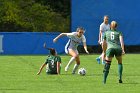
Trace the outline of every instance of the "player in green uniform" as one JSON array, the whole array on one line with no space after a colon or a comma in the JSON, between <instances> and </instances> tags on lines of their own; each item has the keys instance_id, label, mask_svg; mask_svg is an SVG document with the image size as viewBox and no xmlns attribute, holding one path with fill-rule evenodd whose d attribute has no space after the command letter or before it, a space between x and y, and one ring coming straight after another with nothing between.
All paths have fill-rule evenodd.
<instances>
[{"instance_id":1,"label":"player in green uniform","mask_svg":"<svg viewBox=\"0 0 140 93\"><path fill-rule=\"evenodd\" d=\"M122 54L125 54L124 47L124 45L122 33L116 30L117 24L117 22L116 21L112 21L111 24L111 30L105 32L103 43L102 45L103 49L103 54L106 55L106 61L103 72L104 77L103 82L105 85L106 81L109 71L112 59L114 56L114 54L118 62L118 67L119 79L119 83L122 83L122 73L123 69L122 60ZM106 45L107 43L107 47Z\"/></svg>"},{"instance_id":2,"label":"player in green uniform","mask_svg":"<svg viewBox=\"0 0 140 93\"><path fill-rule=\"evenodd\" d=\"M50 54L52 54L47 57L49 58L47 58L45 63L43 63L38 72L37 75L39 75L44 67L46 66L46 73L49 74L60 74L60 70L61 58L59 56L58 57L56 52L55 49L51 48L46 48L50 50Z\"/></svg>"}]
</instances>

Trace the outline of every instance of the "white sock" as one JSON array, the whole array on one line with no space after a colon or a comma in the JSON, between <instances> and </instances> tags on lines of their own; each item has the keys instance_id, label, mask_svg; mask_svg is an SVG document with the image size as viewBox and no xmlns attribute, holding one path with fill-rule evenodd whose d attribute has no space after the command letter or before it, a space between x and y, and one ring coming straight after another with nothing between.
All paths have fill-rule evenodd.
<instances>
[{"instance_id":1,"label":"white sock","mask_svg":"<svg viewBox=\"0 0 140 93\"><path fill-rule=\"evenodd\" d=\"M79 66L78 64L75 64L72 72L74 75Z\"/></svg>"},{"instance_id":2,"label":"white sock","mask_svg":"<svg viewBox=\"0 0 140 93\"><path fill-rule=\"evenodd\" d=\"M66 67L68 68L74 61L75 59L75 57L71 57L71 58L68 63Z\"/></svg>"}]
</instances>

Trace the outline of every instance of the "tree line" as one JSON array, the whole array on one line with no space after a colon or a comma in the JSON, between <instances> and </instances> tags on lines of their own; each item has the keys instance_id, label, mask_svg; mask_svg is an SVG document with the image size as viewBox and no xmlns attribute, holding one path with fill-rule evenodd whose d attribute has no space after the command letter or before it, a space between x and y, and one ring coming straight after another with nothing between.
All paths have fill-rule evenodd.
<instances>
[{"instance_id":1,"label":"tree line","mask_svg":"<svg viewBox=\"0 0 140 93\"><path fill-rule=\"evenodd\" d=\"M0 32L38 32L69 32L70 28L70 0L0 0Z\"/></svg>"}]
</instances>

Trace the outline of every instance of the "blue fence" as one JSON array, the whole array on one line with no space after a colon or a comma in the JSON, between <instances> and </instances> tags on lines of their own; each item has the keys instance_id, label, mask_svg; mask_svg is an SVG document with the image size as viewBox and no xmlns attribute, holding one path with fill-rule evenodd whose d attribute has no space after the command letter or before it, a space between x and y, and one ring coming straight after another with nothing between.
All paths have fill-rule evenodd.
<instances>
[{"instance_id":1,"label":"blue fence","mask_svg":"<svg viewBox=\"0 0 140 93\"><path fill-rule=\"evenodd\" d=\"M124 38L125 45L140 45L140 39L139 35L140 33L139 29L140 25L140 11L139 13L140 5L139 6L140 2L139 0L72 0L71 7L72 11L71 16L71 25L72 31L76 31L74 30L79 26L83 26L86 30L85 36L86 36L87 41L87 45L97 45L99 29L99 25L102 23L104 14L105 15L109 15L110 19L110 23L113 19L114 20L118 22L118 30L122 31ZM0 35L0 54L48 54L48 51L43 48L44 41L45 42L46 42L48 47L52 47L56 49L58 53L64 53L64 48L68 38L63 38L59 39L57 43L54 44L52 41L54 37L61 33L42 33L44 32L38 33L40 32L34 33L28 33L24 32L20 33L1 32Z\"/></svg>"},{"instance_id":2,"label":"blue fence","mask_svg":"<svg viewBox=\"0 0 140 93\"><path fill-rule=\"evenodd\" d=\"M109 18L110 23L113 19L114 20L118 22L118 30L122 31L124 38L125 45L140 45L140 33L139 29L140 25L140 12L138 12L140 8L140 0L72 0L72 14L71 20L72 18L71 24L72 22L71 27L73 31L75 30L77 26L82 26L86 28L86 32L85 34L87 38L87 44L90 45L97 45L99 29L99 25L102 23L104 14L105 15L109 15L110 19Z\"/></svg>"},{"instance_id":3,"label":"blue fence","mask_svg":"<svg viewBox=\"0 0 140 93\"><path fill-rule=\"evenodd\" d=\"M43 46L44 42L46 42L47 46L47 47L51 47L56 49L58 53L64 53L64 48L67 41L67 38L64 37L64 38L59 39L57 43L53 43L53 38L54 38L59 34L61 33L37 33L21 32L22 33L14 32L15 33L3 32L5 33L0 33L0 54L48 54L48 50L44 49Z\"/></svg>"}]
</instances>

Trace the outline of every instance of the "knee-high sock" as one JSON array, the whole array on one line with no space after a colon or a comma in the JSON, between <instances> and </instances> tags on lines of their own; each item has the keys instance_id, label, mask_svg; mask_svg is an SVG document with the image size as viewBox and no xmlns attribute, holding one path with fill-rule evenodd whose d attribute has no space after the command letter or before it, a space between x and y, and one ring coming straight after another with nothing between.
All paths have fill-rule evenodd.
<instances>
[{"instance_id":1,"label":"knee-high sock","mask_svg":"<svg viewBox=\"0 0 140 93\"><path fill-rule=\"evenodd\" d=\"M76 57L71 57L71 58L68 63L66 67L69 68L70 65L74 62L75 58Z\"/></svg>"},{"instance_id":2,"label":"knee-high sock","mask_svg":"<svg viewBox=\"0 0 140 93\"><path fill-rule=\"evenodd\" d=\"M79 66L79 64L75 64L73 68L72 74L73 73L74 74L78 68Z\"/></svg>"},{"instance_id":3,"label":"knee-high sock","mask_svg":"<svg viewBox=\"0 0 140 93\"><path fill-rule=\"evenodd\" d=\"M110 63L106 63L104 67L103 74L104 79L103 80L104 85L106 82L107 77L109 72L110 67Z\"/></svg>"},{"instance_id":4,"label":"knee-high sock","mask_svg":"<svg viewBox=\"0 0 140 93\"><path fill-rule=\"evenodd\" d=\"M122 76L123 66L122 64L118 64L118 68L119 80L122 80Z\"/></svg>"}]
</instances>

